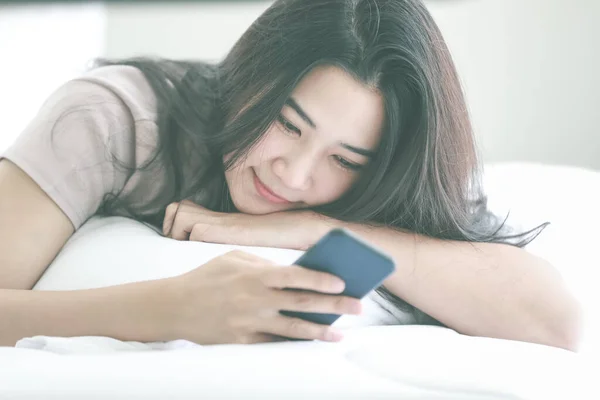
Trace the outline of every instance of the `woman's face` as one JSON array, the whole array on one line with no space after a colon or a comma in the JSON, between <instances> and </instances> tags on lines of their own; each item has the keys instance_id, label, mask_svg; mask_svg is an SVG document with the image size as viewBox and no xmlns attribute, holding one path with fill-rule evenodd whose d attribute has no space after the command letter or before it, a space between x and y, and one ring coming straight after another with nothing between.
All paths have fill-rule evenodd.
<instances>
[{"instance_id":1,"label":"woman's face","mask_svg":"<svg viewBox=\"0 0 600 400\"><path fill-rule=\"evenodd\" d=\"M280 117L272 124L261 140L242 161L225 173L232 199L237 209L241 212L252 214L263 214L287 210L312 207L332 202L341 197L353 184L379 144L384 111L382 98L379 93L367 87L339 68L328 66L316 68L299 83L288 102L281 111Z\"/></svg>"}]
</instances>

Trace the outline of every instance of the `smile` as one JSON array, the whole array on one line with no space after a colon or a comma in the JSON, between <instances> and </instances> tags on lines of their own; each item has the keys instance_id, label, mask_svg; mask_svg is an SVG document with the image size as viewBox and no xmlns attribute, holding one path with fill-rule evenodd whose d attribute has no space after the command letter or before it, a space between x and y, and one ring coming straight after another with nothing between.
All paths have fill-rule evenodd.
<instances>
[{"instance_id":1,"label":"smile","mask_svg":"<svg viewBox=\"0 0 600 400\"><path fill-rule=\"evenodd\" d=\"M254 175L254 185L258 194L269 202L277 204L287 204L292 203L286 199L279 196L274 193L266 186L262 183L254 171Z\"/></svg>"}]
</instances>

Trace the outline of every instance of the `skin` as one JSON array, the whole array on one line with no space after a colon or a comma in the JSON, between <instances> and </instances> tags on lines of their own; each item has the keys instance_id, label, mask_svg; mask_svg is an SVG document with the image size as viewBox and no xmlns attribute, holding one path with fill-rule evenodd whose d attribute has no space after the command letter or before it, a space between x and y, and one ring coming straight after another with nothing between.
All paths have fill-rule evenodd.
<instances>
[{"instance_id":1,"label":"skin","mask_svg":"<svg viewBox=\"0 0 600 400\"><path fill-rule=\"evenodd\" d=\"M369 158L349 149L346 145L374 152L380 140L383 120L383 101L379 93L354 80L351 76L339 68L329 66L316 68L303 79L292 93L294 103L286 105L281 112L281 119L272 124L259 144L252 149L244 160L225 174L234 204L239 211L249 214L263 214L308 207L330 203L342 196L352 185ZM261 195L254 183L254 175L272 192L289 202L275 203Z\"/></svg>"}]
</instances>

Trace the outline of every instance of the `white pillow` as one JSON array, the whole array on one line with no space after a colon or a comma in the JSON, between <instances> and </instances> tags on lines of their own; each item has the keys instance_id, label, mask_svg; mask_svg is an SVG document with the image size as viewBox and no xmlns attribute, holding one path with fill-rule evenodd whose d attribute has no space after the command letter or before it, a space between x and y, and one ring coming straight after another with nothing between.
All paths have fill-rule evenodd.
<instances>
[{"instance_id":1,"label":"white pillow","mask_svg":"<svg viewBox=\"0 0 600 400\"><path fill-rule=\"evenodd\" d=\"M150 227L134 220L121 217L94 217L84 224L71 238L34 287L35 290L70 290L94 288L140 281L158 279L182 274L204 264L213 258L235 249L240 249L273 261L283 266L292 264L303 252L294 250L272 248L239 246L194 242L178 241L164 237ZM374 292L363 300L364 313L360 316L344 316L336 322L336 326L344 327L389 324L399 323L395 316L403 317L403 323L412 322L412 316L399 314L392 315L378 305L384 300Z\"/></svg>"}]
</instances>

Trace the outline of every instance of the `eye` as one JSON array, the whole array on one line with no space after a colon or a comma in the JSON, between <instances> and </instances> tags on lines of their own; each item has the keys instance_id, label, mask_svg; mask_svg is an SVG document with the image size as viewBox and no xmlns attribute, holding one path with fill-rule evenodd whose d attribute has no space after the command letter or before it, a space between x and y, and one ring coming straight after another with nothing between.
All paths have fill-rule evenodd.
<instances>
[{"instance_id":1,"label":"eye","mask_svg":"<svg viewBox=\"0 0 600 400\"><path fill-rule=\"evenodd\" d=\"M341 167L347 170L356 171L360 170L363 166L363 165L351 162L342 157L338 156L334 156L334 157L336 161L340 166Z\"/></svg>"},{"instance_id":2,"label":"eye","mask_svg":"<svg viewBox=\"0 0 600 400\"><path fill-rule=\"evenodd\" d=\"M283 115L279 114L277 118L277 120L282 127L284 131L289 134L297 136L301 136L301 132L299 128L298 128L286 119Z\"/></svg>"}]
</instances>

